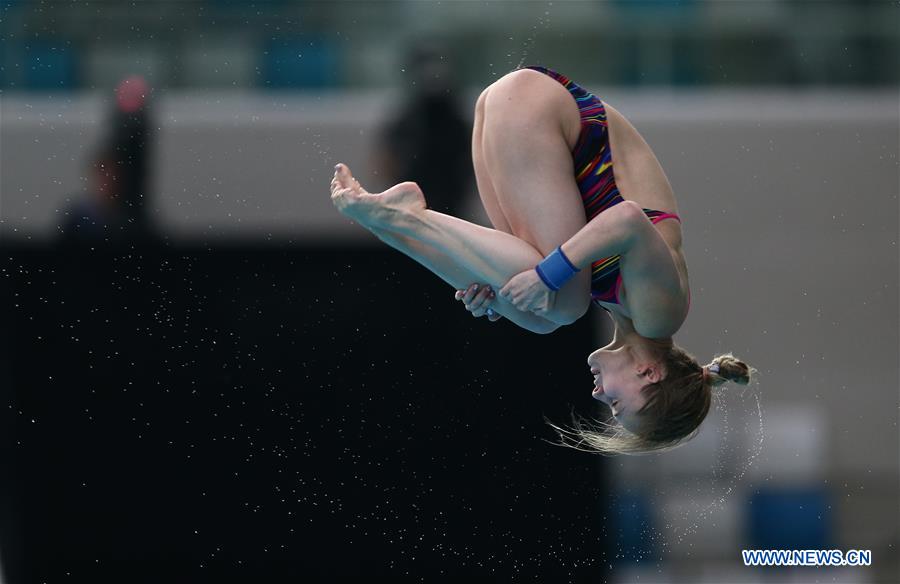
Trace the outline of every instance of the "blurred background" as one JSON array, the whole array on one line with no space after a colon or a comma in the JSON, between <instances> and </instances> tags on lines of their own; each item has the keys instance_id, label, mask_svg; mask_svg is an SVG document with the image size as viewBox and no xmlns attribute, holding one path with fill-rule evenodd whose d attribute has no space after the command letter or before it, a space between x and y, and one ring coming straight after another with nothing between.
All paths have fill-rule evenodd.
<instances>
[{"instance_id":1,"label":"blurred background","mask_svg":"<svg viewBox=\"0 0 900 584\"><path fill-rule=\"evenodd\" d=\"M442 1L145 0L131 3L0 0L0 288L3 324L0 339L0 571L4 582L155 581L336 581L363 577L410 581L725 583L900 583L900 492L898 254L900 7L888 1ZM609 413L592 398L586 355L611 337L602 310L548 337L469 317L443 282L337 214L327 196L334 163L346 162L370 192L415 179L434 208L486 225L471 171L470 139L475 98L491 82L523 65L542 65L563 73L626 115L654 149L677 195L692 283L692 314L674 339L704 363L728 350L759 369L758 383L723 390L698 437L675 453L609 460L557 447L543 417L564 425L573 411L600 420ZM871 567L783 568L742 566L744 548L872 550Z\"/></svg>"}]
</instances>

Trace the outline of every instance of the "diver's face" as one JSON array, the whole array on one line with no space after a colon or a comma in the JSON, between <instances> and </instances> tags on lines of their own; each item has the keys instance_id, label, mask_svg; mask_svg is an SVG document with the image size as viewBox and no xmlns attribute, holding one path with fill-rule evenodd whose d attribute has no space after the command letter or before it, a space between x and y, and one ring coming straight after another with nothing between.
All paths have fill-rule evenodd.
<instances>
[{"instance_id":1,"label":"diver's face","mask_svg":"<svg viewBox=\"0 0 900 584\"><path fill-rule=\"evenodd\" d=\"M646 401L639 391L651 381L652 375L635 359L628 345L613 349L600 348L589 355L588 362L594 381L593 398L606 404L610 407L615 418L629 431L636 431L639 419L636 415Z\"/></svg>"}]
</instances>

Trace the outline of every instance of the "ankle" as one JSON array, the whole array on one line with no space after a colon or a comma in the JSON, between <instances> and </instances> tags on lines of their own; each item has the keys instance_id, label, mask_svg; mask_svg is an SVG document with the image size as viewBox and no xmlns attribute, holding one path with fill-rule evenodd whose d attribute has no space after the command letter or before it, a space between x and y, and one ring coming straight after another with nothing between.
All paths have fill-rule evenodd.
<instances>
[{"instance_id":1,"label":"ankle","mask_svg":"<svg viewBox=\"0 0 900 584\"><path fill-rule=\"evenodd\" d=\"M420 210L398 209L391 209L389 221L391 231L411 236L421 233L429 228L431 223L428 214L433 212L426 209Z\"/></svg>"}]
</instances>

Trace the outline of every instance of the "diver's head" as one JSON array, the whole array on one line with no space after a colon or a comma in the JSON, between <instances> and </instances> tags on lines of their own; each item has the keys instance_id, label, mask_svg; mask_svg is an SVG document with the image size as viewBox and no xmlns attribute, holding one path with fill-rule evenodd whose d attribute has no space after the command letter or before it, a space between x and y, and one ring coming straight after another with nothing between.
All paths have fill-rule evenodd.
<instances>
[{"instance_id":1,"label":"diver's head","mask_svg":"<svg viewBox=\"0 0 900 584\"><path fill-rule=\"evenodd\" d=\"M587 445L593 451L603 454L637 454L671 449L686 442L695 436L710 409L712 388L728 381L747 384L755 370L729 353L716 356L708 366L701 366L694 357L668 339L651 339L632 334L592 353L587 360L594 378L593 397L609 406L613 414L612 421L602 424L600 432L584 430L576 423L574 434L580 438L579 445Z\"/></svg>"},{"instance_id":2,"label":"diver's head","mask_svg":"<svg viewBox=\"0 0 900 584\"><path fill-rule=\"evenodd\" d=\"M642 390L650 384L655 384L663 380L667 374L665 354L671 346L671 340L648 339L635 334L627 336L624 341L612 343L591 353L588 359L588 364L594 379L594 390L591 396L609 406L614 417L624 428L633 433L640 433L644 421L640 413L649 400Z\"/></svg>"}]
</instances>

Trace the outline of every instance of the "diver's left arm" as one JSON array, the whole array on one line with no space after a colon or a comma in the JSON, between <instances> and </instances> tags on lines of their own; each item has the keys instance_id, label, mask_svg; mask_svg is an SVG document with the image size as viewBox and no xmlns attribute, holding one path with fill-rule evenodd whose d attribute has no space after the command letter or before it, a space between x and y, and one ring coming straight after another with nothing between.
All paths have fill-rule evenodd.
<instances>
[{"instance_id":1,"label":"diver's left arm","mask_svg":"<svg viewBox=\"0 0 900 584\"><path fill-rule=\"evenodd\" d=\"M599 214L561 245L562 250L570 264L580 271L590 270L591 262L598 259L627 253L641 238L642 227L638 214L643 215L643 210L629 201L624 201ZM540 315L551 315L554 308L556 288L551 289L536 269L529 269L518 274L509 280L500 291L500 296L510 302L520 310L533 312ZM561 286L571 286L571 279Z\"/></svg>"},{"instance_id":2,"label":"diver's left arm","mask_svg":"<svg viewBox=\"0 0 900 584\"><path fill-rule=\"evenodd\" d=\"M676 254L638 204L630 201L625 201L599 215L561 246L564 253L578 269L590 269L592 261L618 255L620 274L627 287L632 320L635 328L642 335L655 338L670 336L679 329L685 318L686 299L682 291L682 278L678 268ZM613 209L617 210L611 221L600 222L601 217Z\"/></svg>"},{"instance_id":3,"label":"diver's left arm","mask_svg":"<svg viewBox=\"0 0 900 584\"><path fill-rule=\"evenodd\" d=\"M580 270L590 267L591 263L598 259L627 254L637 246L650 243L652 232L655 230L639 205L631 201L623 201L596 216L561 246L563 252L570 262ZM660 239L658 243L665 247L665 242Z\"/></svg>"},{"instance_id":4,"label":"diver's left arm","mask_svg":"<svg viewBox=\"0 0 900 584\"><path fill-rule=\"evenodd\" d=\"M580 271L589 270L593 261L618 255L621 275L632 286L636 285L646 291L642 293L647 298L654 294L654 304L658 304L659 294L670 294L673 282L677 284L678 278L669 247L638 204L631 201L624 201L598 214L560 247L570 263ZM548 314L553 302L553 294L533 268L517 275L501 289L500 295L521 310L530 310L538 314Z\"/></svg>"}]
</instances>

